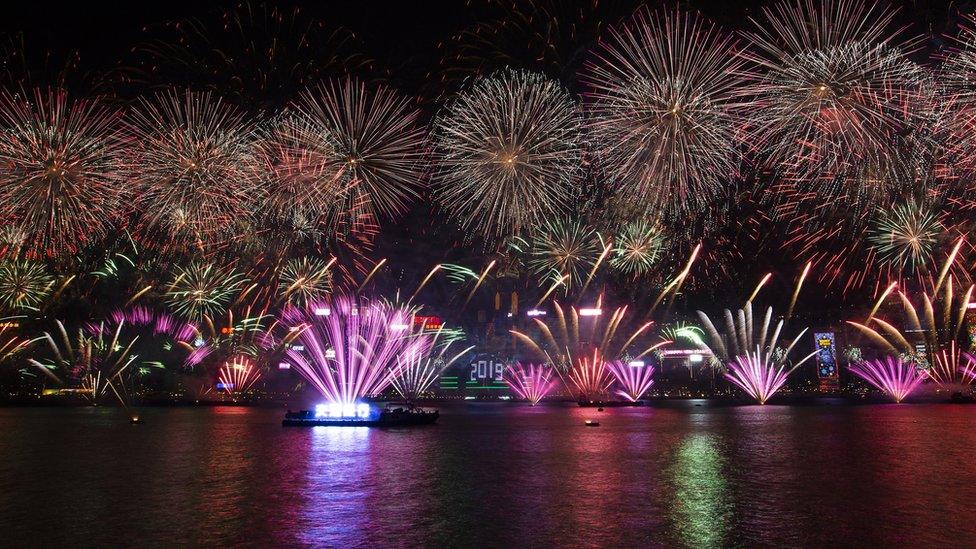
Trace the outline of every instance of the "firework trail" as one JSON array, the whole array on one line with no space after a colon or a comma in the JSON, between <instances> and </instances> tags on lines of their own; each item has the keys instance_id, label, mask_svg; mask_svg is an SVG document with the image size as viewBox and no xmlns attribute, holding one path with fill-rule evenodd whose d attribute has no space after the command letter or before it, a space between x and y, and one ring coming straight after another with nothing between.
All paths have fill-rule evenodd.
<instances>
[{"instance_id":1,"label":"firework trail","mask_svg":"<svg viewBox=\"0 0 976 549\"><path fill-rule=\"evenodd\" d=\"M443 325L432 334L430 348L435 354L425 356L420 354L412 353L397 356L395 367L397 374L391 380L391 384L400 396L409 401L416 400L429 392L430 388L440 374L452 365L462 356L474 349L474 344L452 355L448 352L456 340L449 340L443 343L439 341L444 329Z\"/></svg>"},{"instance_id":2,"label":"firework trail","mask_svg":"<svg viewBox=\"0 0 976 549\"><path fill-rule=\"evenodd\" d=\"M786 382L790 373L816 354L812 353L797 363L790 369L781 361L774 360L770 353L762 353L757 346L754 352L747 351L744 355L736 356L734 361L727 362L728 371L724 374L726 378L744 391L761 405L765 404Z\"/></svg>"},{"instance_id":3,"label":"firework trail","mask_svg":"<svg viewBox=\"0 0 976 549\"><path fill-rule=\"evenodd\" d=\"M724 312L724 332L720 333L710 318L704 312L696 311L710 341L707 349L722 362L729 366L738 357L747 355L751 349L756 349L750 363L757 368L770 361L773 366L781 366L787 359L789 354L805 333L805 328L784 348L777 346L786 319L781 319L772 327L773 311L772 307L768 307L762 322L759 326L754 325L751 301L747 303L734 314L727 308Z\"/></svg>"},{"instance_id":4,"label":"firework trail","mask_svg":"<svg viewBox=\"0 0 976 549\"><path fill-rule=\"evenodd\" d=\"M5 262L0 265L0 307L4 310L38 310L41 304L54 288L55 281L42 264L30 262Z\"/></svg>"},{"instance_id":5,"label":"firework trail","mask_svg":"<svg viewBox=\"0 0 976 549\"><path fill-rule=\"evenodd\" d=\"M217 266L213 264L194 261L185 267L177 265L166 290L166 302L176 313L190 319L200 319L205 316L211 316L221 312L234 296L238 295L247 282L246 277L232 268Z\"/></svg>"}]
</instances>

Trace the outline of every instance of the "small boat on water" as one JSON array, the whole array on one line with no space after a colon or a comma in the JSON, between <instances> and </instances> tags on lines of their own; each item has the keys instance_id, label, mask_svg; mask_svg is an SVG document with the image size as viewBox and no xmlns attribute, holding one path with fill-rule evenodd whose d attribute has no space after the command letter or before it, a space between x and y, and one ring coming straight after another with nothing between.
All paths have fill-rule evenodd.
<instances>
[{"instance_id":1,"label":"small boat on water","mask_svg":"<svg viewBox=\"0 0 976 549\"><path fill-rule=\"evenodd\" d=\"M287 411L282 426L320 426L401 427L434 424L439 417L439 411L425 409L408 404L389 404L382 409L377 408L368 404L362 403L354 406L318 405L315 410L305 410L297 412Z\"/></svg>"}]
</instances>

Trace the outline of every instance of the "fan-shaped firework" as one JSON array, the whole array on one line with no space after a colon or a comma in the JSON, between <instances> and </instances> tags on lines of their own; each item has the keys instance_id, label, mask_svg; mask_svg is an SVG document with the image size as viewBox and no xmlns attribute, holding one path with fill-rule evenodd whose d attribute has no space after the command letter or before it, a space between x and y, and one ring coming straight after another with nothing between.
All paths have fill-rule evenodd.
<instances>
[{"instance_id":1,"label":"fan-shaped firework","mask_svg":"<svg viewBox=\"0 0 976 549\"><path fill-rule=\"evenodd\" d=\"M255 176L253 146L253 128L237 110L209 93L185 93L167 92L156 96L152 101L142 100L132 114L129 126L134 138L134 145L128 149L127 168L138 193L138 205L150 228L162 232L163 236L202 245L212 244L228 236L235 224L250 221L261 190Z\"/></svg>"},{"instance_id":2,"label":"fan-shaped firework","mask_svg":"<svg viewBox=\"0 0 976 549\"><path fill-rule=\"evenodd\" d=\"M402 366L413 357L426 355L430 349L431 339L429 335L411 332L410 327L411 315L408 310L389 306L379 302L361 305L351 298L341 297L327 304L319 304L307 309L290 308L284 315L283 324L292 328L284 338L285 342L298 341L305 350L293 346L286 351L287 361L331 403L347 406L352 405L363 397L378 394L388 387L399 374Z\"/></svg>"},{"instance_id":3,"label":"fan-shaped firework","mask_svg":"<svg viewBox=\"0 0 976 549\"><path fill-rule=\"evenodd\" d=\"M665 241L663 233L660 227L645 220L639 220L627 224L613 241L613 250L609 264L623 274L637 276L645 274L654 267L663 251Z\"/></svg>"},{"instance_id":4,"label":"fan-shaped firework","mask_svg":"<svg viewBox=\"0 0 976 549\"><path fill-rule=\"evenodd\" d=\"M605 398L614 380L607 367L604 359L595 348L591 355L580 357L568 370L563 377L570 382L566 384L576 389L577 398L581 401L598 401Z\"/></svg>"},{"instance_id":5,"label":"fan-shaped firework","mask_svg":"<svg viewBox=\"0 0 976 549\"><path fill-rule=\"evenodd\" d=\"M906 44L899 42L898 31L890 31L895 11L859 0L825 0L819 3L786 0L763 10L764 19L754 21L754 30L745 34L753 46L744 55L756 65L753 83L747 91L753 97L749 104L754 132L750 140L752 147L789 180L815 184L824 192L833 193L844 187L849 200L886 196L895 170L896 137L906 129L905 115L912 115L914 87L920 79L918 68L905 57Z\"/></svg>"},{"instance_id":6,"label":"fan-shaped firework","mask_svg":"<svg viewBox=\"0 0 976 549\"><path fill-rule=\"evenodd\" d=\"M472 350L475 346L470 346L456 353L448 353L455 339L449 339L439 342L442 334L450 338L443 326L431 334L432 341L430 347L431 351L429 355L412 353L397 355L394 369L398 372L391 380L392 386L402 398L412 401L427 395L431 387L443 371L448 368L463 355Z\"/></svg>"},{"instance_id":7,"label":"fan-shaped firework","mask_svg":"<svg viewBox=\"0 0 976 549\"><path fill-rule=\"evenodd\" d=\"M28 96L3 93L0 97L0 220L5 225L18 227L24 235L25 252L31 255L54 257L77 252L82 245L103 237L119 216L124 194L119 161L125 143L120 129L119 112L92 101L70 101L65 92L52 90L45 92L37 91Z\"/></svg>"},{"instance_id":8,"label":"fan-shaped firework","mask_svg":"<svg viewBox=\"0 0 976 549\"><path fill-rule=\"evenodd\" d=\"M632 402L638 401L650 388L653 384L654 367L650 365L626 363L620 360L608 362L606 366L620 387L617 394Z\"/></svg>"},{"instance_id":9,"label":"fan-shaped firework","mask_svg":"<svg viewBox=\"0 0 976 549\"><path fill-rule=\"evenodd\" d=\"M42 264L28 262L5 262L0 265L0 308L7 310L36 309L53 288L54 281Z\"/></svg>"},{"instance_id":10,"label":"fan-shaped firework","mask_svg":"<svg viewBox=\"0 0 976 549\"><path fill-rule=\"evenodd\" d=\"M221 385L223 390L233 397L245 393L251 389L261 376L261 370L255 367L251 360L243 356L239 356L227 362L220 368L218 375L218 381Z\"/></svg>"},{"instance_id":11,"label":"fan-shaped firework","mask_svg":"<svg viewBox=\"0 0 976 549\"><path fill-rule=\"evenodd\" d=\"M877 251L879 261L901 271L913 271L930 262L934 249L943 235L946 228L935 211L927 205L910 200L893 208L880 211L869 233L868 239Z\"/></svg>"},{"instance_id":12,"label":"fan-shaped firework","mask_svg":"<svg viewBox=\"0 0 976 549\"><path fill-rule=\"evenodd\" d=\"M762 406L785 384L789 375L796 367L789 369L784 365L774 363L769 355L762 354L757 348L755 352L747 352L727 364L728 370L725 377L744 391Z\"/></svg>"},{"instance_id":13,"label":"fan-shaped firework","mask_svg":"<svg viewBox=\"0 0 976 549\"><path fill-rule=\"evenodd\" d=\"M246 281L244 276L231 268L219 267L212 264L193 261L186 267L176 266L172 280L166 288L166 302L177 313L187 318L198 319L220 313L232 298L239 292Z\"/></svg>"},{"instance_id":14,"label":"fan-shaped firework","mask_svg":"<svg viewBox=\"0 0 976 549\"><path fill-rule=\"evenodd\" d=\"M540 402L556 385L553 375L554 371L550 366L530 364L526 367L519 363L506 367L504 374L504 379L506 383L514 393L534 406Z\"/></svg>"},{"instance_id":15,"label":"fan-shaped firework","mask_svg":"<svg viewBox=\"0 0 976 549\"><path fill-rule=\"evenodd\" d=\"M725 331L720 333L712 321L705 313L698 311L698 316L710 341L709 349L713 355L728 365L738 357L745 356L752 348L757 351L748 366L758 368L765 362L773 362L772 366L781 366L806 331L805 327L782 351L777 347L785 320L781 318L770 333L773 311L772 307L768 307L762 323L757 333L753 322L752 303L747 301L745 305L734 314L728 309L724 310ZM811 354L800 362L809 359Z\"/></svg>"},{"instance_id":16,"label":"fan-shaped firework","mask_svg":"<svg viewBox=\"0 0 976 549\"><path fill-rule=\"evenodd\" d=\"M278 292L281 297L288 302L303 306L310 302L321 298L332 291L332 275L330 270L331 262L326 262L317 258L303 257L288 260L282 268L279 274Z\"/></svg>"},{"instance_id":17,"label":"fan-shaped firework","mask_svg":"<svg viewBox=\"0 0 976 549\"><path fill-rule=\"evenodd\" d=\"M863 361L850 364L849 370L889 396L894 399L896 403L900 403L914 391L924 380L925 376L914 363L904 362L899 358L888 356L883 360Z\"/></svg>"},{"instance_id":18,"label":"fan-shaped firework","mask_svg":"<svg viewBox=\"0 0 976 549\"><path fill-rule=\"evenodd\" d=\"M326 76L366 68L370 62L361 55L362 46L351 31L328 26L325 22L304 15L299 8L283 8L268 3L249 0L199 19L169 21L157 28L146 28L149 39L133 48L132 53L118 72L121 83L143 88L178 86L202 86L232 98L239 104L255 108L279 107L292 98L301 88Z\"/></svg>"},{"instance_id":19,"label":"fan-shaped firework","mask_svg":"<svg viewBox=\"0 0 976 549\"><path fill-rule=\"evenodd\" d=\"M581 120L572 98L559 84L540 75L522 71L505 71L492 76L475 80L471 87L449 102L434 123L433 137L439 164L435 179L435 192L440 203L465 229L487 237L509 235L563 212L574 195L581 162Z\"/></svg>"},{"instance_id":20,"label":"fan-shaped firework","mask_svg":"<svg viewBox=\"0 0 976 549\"><path fill-rule=\"evenodd\" d=\"M549 222L535 231L528 246L529 254L528 267L544 281L554 281L566 276L565 288L578 286L596 263L604 249L602 238L592 227L577 221ZM516 247L521 243L524 247L524 241L516 240Z\"/></svg>"},{"instance_id":21,"label":"fan-shaped firework","mask_svg":"<svg viewBox=\"0 0 976 549\"><path fill-rule=\"evenodd\" d=\"M352 78L333 81L305 90L292 106L296 117L303 125L296 135L306 150L323 150L323 136L328 138L334 168L342 171L345 184L355 183L347 209L358 206L364 211L392 215L404 210L408 201L416 197L423 178L424 134L417 122L419 112L410 105L409 101L384 86L371 87Z\"/></svg>"},{"instance_id":22,"label":"fan-shaped firework","mask_svg":"<svg viewBox=\"0 0 976 549\"><path fill-rule=\"evenodd\" d=\"M668 211L697 209L733 180L738 168L736 138L739 122L736 94L743 83L741 75L742 59L737 53L735 41L698 17L683 13L651 15L647 10L639 10L629 22L613 30L585 71L584 80L590 87L588 107L592 114L591 129L602 169L610 176L619 193L646 208L662 208Z\"/></svg>"}]
</instances>

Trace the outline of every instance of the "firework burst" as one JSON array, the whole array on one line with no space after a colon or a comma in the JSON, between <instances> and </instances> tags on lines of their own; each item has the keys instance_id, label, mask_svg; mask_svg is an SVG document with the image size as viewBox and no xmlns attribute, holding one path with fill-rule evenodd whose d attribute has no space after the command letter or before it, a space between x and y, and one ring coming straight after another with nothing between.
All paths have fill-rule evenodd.
<instances>
[{"instance_id":1,"label":"firework burst","mask_svg":"<svg viewBox=\"0 0 976 549\"><path fill-rule=\"evenodd\" d=\"M138 206L151 230L160 232L165 238L202 246L221 242L233 234L234 227L252 220L254 207L261 198L261 187L255 176L254 130L239 111L209 93L188 92L181 94L172 91L158 94L153 100L141 100L130 116L129 128L133 136L133 146L127 149L127 171L138 191Z\"/></svg>"},{"instance_id":2,"label":"firework burst","mask_svg":"<svg viewBox=\"0 0 976 549\"><path fill-rule=\"evenodd\" d=\"M652 13L640 9L630 21L612 31L584 72L584 81L592 88L587 97L591 116L590 129L596 142L601 166L613 181L620 194L648 209L684 211L701 207L733 180L738 169L738 154L735 143L739 119L736 93L744 81L740 75L743 60L737 53L736 41L720 32L715 26L691 14Z\"/></svg>"},{"instance_id":3,"label":"firework burst","mask_svg":"<svg viewBox=\"0 0 976 549\"><path fill-rule=\"evenodd\" d=\"M93 101L70 101L65 92L52 90L45 92L38 90L30 95L15 95L5 92L0 96L0 218L5 226L17 227L22 233L24 249L13 248L29 255L55 257L76 253L81 246L103 237L120 217L120 208L124 201L124 187L119 161L125 148L125 140L120 128L120 113Z\"/></svg>"},{"instance_id":4,"label":"firework burst","mask_svg":"<svg viewBox=\"0 0 976 549\"><path fill-rule=\"evenodd\" d=\"M657 225L644 220L639 220L626 224L613 241L613 248L610 265L623 274L637 277L647 274L658 262L665 246L665 238L661 228Z\"/></svg>"},{"instance_id":5,"label":"firework burst","mask_svg":"<svg viewBox=\"0 0 976 549\"><path fill-rule=\"evenodd\" d=\"M747 352L727 364L728 370L725 374L726 378L756 400L760 405L764 405L786 382L789 374L799 366L799 364L788 370L784 364L778 364L768 355L763 355L757 347L755 352Z\"/></svg>"},{"instance_id":6,"label":"firework burst","mask_svg":"<svg viewBox=\"0 0 976 549\"><path fill-rule=\"evenodd\" d=\"M323 154L330 158L332 169L342 173L338 180L351 188L345 207L357 211L393 215L403 211L409 201L416 197L424 178L423 163L426 137L417 122L419 113L406 98L383 86L373 87L351 78L332 81L304 91L292 106L293 114L303 125L296 134L305 150L332 150Z\"/></svg>"},{"instance_id":7,"label":"firework burst","mask_svg":"<svg viewBox=\"0 0 976 549\"><path fill-rule=\"evenodd\" d=\"M286 302L304 306L312 301L319 300L332 291L332 275L330 270L331 262L325 262L317 258L303 257L288 260L282 268L279 274L278 293Z\"/></svg>"},{"instance_id":8,"label":"firework burst","mask_svg":"<svg viewBox=\"0 0 976 549\"><path fill-rule=\"evenodd\" d=\"M221 313L232 298L239 293L246 282L245 276L230 268L222 268L212 264L193 261L187 267L177 266L166 291L166 303L178 314L187 318L196 319Z\"/></svg>"},{"instance_id":9,"label":"firework burst","mask_svg":"<svg viewBox=\"0 0 976 549\"><path fill-rule=\"evenodd\" d=\"M919 69L904 56L911 45L899 40L899 32L890 30L896 11L858 0L828 0L818 3L797 0L780 2L763 10L763 20L753 19L754 30L745 34L752 46L744 55L754 64L749 107L753 134L749 140L773 170L782 173L786 180L811 185L822 193L834 194L841 192L854 200L887 196L897 168L896 136L904 132L907 125L904 115L912 115L920 79Z\"/></svg>"},{"instance_id":10,"label":"firework burst","mask_svg":"<svg viewBox=\"0 0 976 549\"><path fill-rule=\"evenodd\" d=\"M879 262L898 272L911 272L929 263L937 246L945 233L946 227L941 220L938 212L924 204L909 200L890 209L881 210L868 233L868 242L875 248Z\"/></svg>"},{"instance_id":11,"label":"firework burst","mask_svg":"<svg viewBox=\"0 0 976 549\"><path fill-rule=\"evenodd\" d=\"M552 221L536 229L529 241L517 237L511 242L514 250L528 252L528 266L531 271L547 284L566 277L564 285L567 291L571 288L578 286L596 263L604 249L602 238L591 226L578 221L570 221L562 222Z\"/></svg>"},{"instance_id":12,"label":"firework burst","mask_svg":"<svg viewBox=\"0 0 976 549\"><path fill-rule=\"evenodd\" d=\"M0 265L0 308L10 310L37 309L41 303L51 292L54 281L42 264L29 262L7 262Z\"/></svg>"},{"instance_id":13,"label":"firework burst","mask_svg":"<svg viewBox=\"0 0 976 549\"><path fill-rule=\"evenodd\" d=\"M449 102L434 123L433 136L439 167L435 177L435 192L440 203L465 229L489 238L510 235L565 211L576 190L581 161L581 119L573 99L559 84L535 73L520 71L505 71L492 76L475 80L471 87Z\"/></svg>"}]
</instances>

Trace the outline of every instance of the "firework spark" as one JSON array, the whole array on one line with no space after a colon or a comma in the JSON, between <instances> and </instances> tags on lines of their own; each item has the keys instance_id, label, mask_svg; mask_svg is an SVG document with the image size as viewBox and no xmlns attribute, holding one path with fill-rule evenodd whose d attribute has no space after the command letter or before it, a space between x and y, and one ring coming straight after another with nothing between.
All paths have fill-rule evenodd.
<instances>
[{"instance_id":1,"label":"firework spark","mask_svg":"<svg viewBox=\"0 0 976 549\"><path fill-rule=\"evenodd\" d=\"M864 361L853 363L849 366L850 371L894 399L896 403L900 403L907 397L925 380L925 376L914 363L904 361L900 358L888 356L883 360Z\"/></svg>"},{"instance_id":2,"label":"firework spark","mask_svg":"<svg viewBox=\"0 0 976 549\"><path fill-rule=\"evenodd\" d=\"M332 291L332 278L330 267L334 260L325 262L317 258L303 257L288 260L280 271L278 289L280 296L289 303L304 306L313 301L321 299Z\"/></svg>"},{"instance_id":3,"label":"firework spark","mask_svg":"<svg viewBox=\"0 0 976 549\"><path fill-rule=\"evenodd\" d=\"M581 118L572 97L557 83L537 74L526 72L506 71L493 76L479 79L466 91L447 104L434 123L433 136L439 164L435 179L435 191L441 205L468 230L487 237L507 236L564 212L575 191L581 164Z\"/></svg>"},{"instance_id":4,"label":"firework spark","mask_svg":"<svg viewBox=\"0 0 976 549\"><path fill-rule=\"evenodd\" d=\"M529 255L528 266L542 281L551 282L567 276L564 286L566 290L579 286L590 269L595 266L604 248L601 236L591 227L578 221L558 222L554 220L535 230L530 240L519 238L513 239L512 246L516 251L527 250Z\"/></svg>"},{"instance_id":5,"label":"firework spark","mask_svg":"<svg viewBox=\"0 0 976 549\"><path fill-rule=\"evenodd\" d=\"M22 235L23 252L33 256L57 257L78 252L81 247L104 236L119 218L125 194L120 160L125 147L125 140L120 129L120 113L95 101L70 101L64 91L38 91L28 95L0 93L0 217L4 225L17 227Z\"/></svg>"},{"instance_id":6,"label":"firework spark","mask_svg":"<svg viewBox=\"0 0 976 549\"><path fill-rule=\"evenodd\" d=\"M400 396L409 401L413 401L429 393L430 388L440 374L454 363L462 356L472 350L475 346L470 346L452 355L447 352L456 340L452 339L440 345L438 341L442 334L446 334L445 329L442 325L437 331L433 333L430 348L437 351L433 356L425 356L414 353L410 353L397 356L395 368L398 373L391 380L391 384Z\"/></svg>"},{"instance_id":7,"label":"firework spark","mask_svg":"<svg viewBox=\"0 0 976 549\"><path fill-rule=\"evenodd\" d=\"M879 211L877 218L868 235L868 241L876 249L879 262L898 272L911 272L929 263L935 249L946 229L937 212L923 204L910 200L892 208Z\"/></svg>"}]
</instances>

